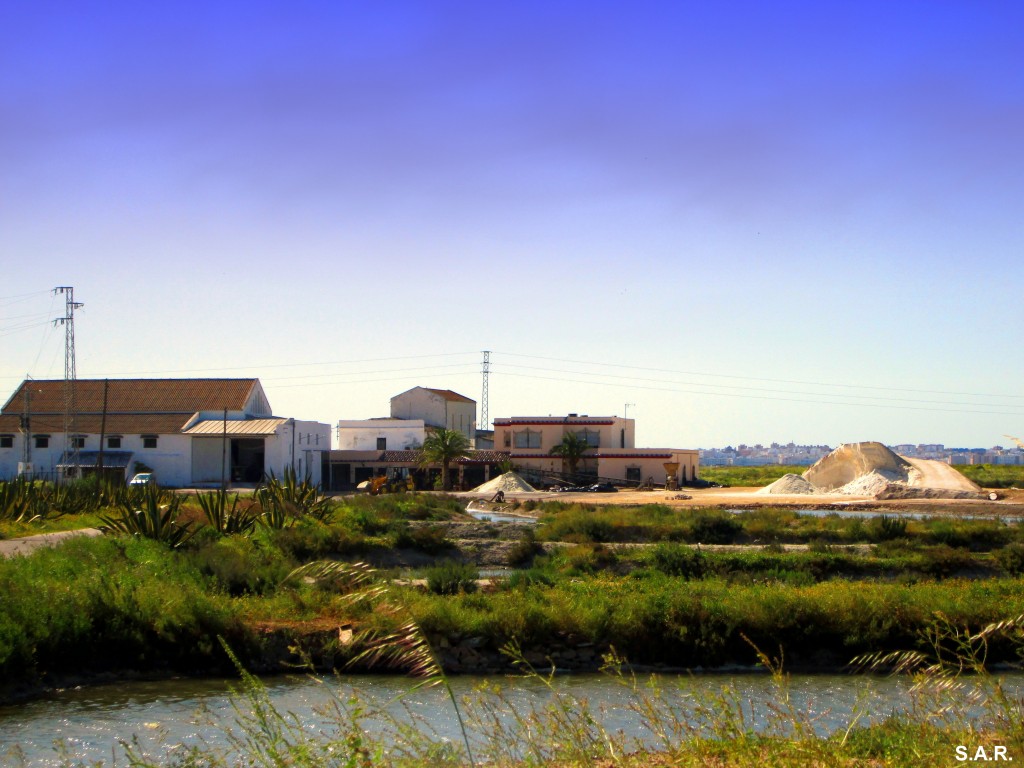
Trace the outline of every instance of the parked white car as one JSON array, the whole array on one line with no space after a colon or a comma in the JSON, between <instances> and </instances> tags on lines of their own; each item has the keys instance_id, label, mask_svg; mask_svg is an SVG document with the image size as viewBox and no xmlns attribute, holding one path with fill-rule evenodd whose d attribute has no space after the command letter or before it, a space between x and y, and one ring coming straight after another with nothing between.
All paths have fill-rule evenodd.
<instances>
[{"instance_id":1,"label":"parked white car","mask_svg":"<svg viewBox=\"0 0 1024 768\"><path fill-rule=\"evenodd\" d=\"M155 482L155 475L151 472L146 472L144 473L139 473L133 476L129 482L129 486L143 486Z\"/></svg>"}]
</instances>

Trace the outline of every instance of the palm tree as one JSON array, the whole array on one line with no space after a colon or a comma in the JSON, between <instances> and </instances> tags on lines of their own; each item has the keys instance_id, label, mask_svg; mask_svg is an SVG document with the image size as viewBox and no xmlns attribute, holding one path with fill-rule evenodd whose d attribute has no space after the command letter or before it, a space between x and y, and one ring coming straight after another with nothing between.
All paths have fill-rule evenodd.
<instances>
[{"instance_id":1,"label":"palm tree","mask_svg":"<svg viewBox=\"0 0 1024 768\"><path fill-rule=\"evenodd\" d=\"M580 438L576 433L568 432L563 435L561 442L551 448L551 454L562 457L563 461L568 467L569 475L575 475L579 463L586 453L591 447L585 440Z\"/></svg>"},{"instance_id":2,"label":"palm tree","mask_svg":"<svg viewBox=\"0 0 1024 768\"><path fill-rule=\"evenodd\" d=\"M470 448L470 441L462 432L442 428L434 431L425 439L422 448L422 464L440 463L442 468L442 485L445 490L450 490L449 471L449 465L451 461L466 456Z\"/></svg>"}]
</instances>

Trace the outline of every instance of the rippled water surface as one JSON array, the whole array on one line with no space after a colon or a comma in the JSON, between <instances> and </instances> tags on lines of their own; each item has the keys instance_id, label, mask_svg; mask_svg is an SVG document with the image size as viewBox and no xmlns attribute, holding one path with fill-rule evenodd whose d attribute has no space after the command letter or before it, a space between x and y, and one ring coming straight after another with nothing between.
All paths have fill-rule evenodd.
<instances>
[{"instance_id":1,"label":"rippled water surface","mask_svg":"<svg viewBox=\"0 0 1024 768\"><path fill-rule=\"evenodd\" d=\"M63 691L32 702L0 709L0 764L53 766L61 764L60 743L68 757L112 765L115 753L121 766L125 762L117 740L136 737L146 753L164 756L174 744L206 743L223 747L237 719L250 711L246 697L231 693L238 681L216 679L126 683ZM452 706L439 688L411 692L408 678L387 676L339 678L277 677L265 679L270 699L279 711L293 714L303 729L313 732L335 733L339 722L346 723L345 705L356 690L363 703L389 704L387 712L403 722L417 722L434 739L460 739ZM821 733L847 727L856 710L876 719L910 706L907 681L888 678L834 675L794 676L790 684L791 703L795 710L807 714ZM768 676L760 674L665 676L662 680L675 710L692 712L697 701L712 702L725 690L732 690L734 704L742 710L745 722L758 729L771 728L772 718L767 702L780 700L779 690ZM645 739L650 736L632 706L638 697L622 683L601 675L580 675L554 678L554 692L588 701L605 728ZM487 694L506 724L514 711L522 713L552 702L555 694L538 679L456 677L451 680L457 695L470 694L483 682L503 687L502 699ZM1011 690L1019 696L1024 692L1024 675L1006 677ZM365 730L381 732L388 726L380 721L363 723Z\"/></svg>"}]
</instances>

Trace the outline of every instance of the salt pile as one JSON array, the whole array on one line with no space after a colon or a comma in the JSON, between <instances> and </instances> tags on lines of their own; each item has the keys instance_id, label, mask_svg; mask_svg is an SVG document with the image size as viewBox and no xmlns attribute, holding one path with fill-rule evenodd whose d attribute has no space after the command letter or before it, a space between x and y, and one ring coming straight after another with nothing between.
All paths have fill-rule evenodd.
<instances>
[{"instance_id":1,"label":"salt pile","mask_svg":"<svg viewBox=\"0 0 1024 768\"><path fill-rule=\"evenodd\" d=\"M787 475L761 492L770 493L834 493L852 496L883 498L980 498L984 496L981 488L950 466L939 461L901 457L879 442L863 442L842 445L810 467L801 478L812 490L802 490L792 475ZM780 483L788 490L775 490L774 486Z\"/></svg>"},{"instance_id":2,"label":"salt pile","mask_svg":"<svg viewBox=\"0 0 1024 768\"><path fill-rule=\"evenodd\" d=\"M473 489L473 492L479 493L492 494L500 491L505 493L514 492L533 492L536 490L523 480L519 475L514 472L507 472Z\"/></svg>"},{"instance_id":3,"label":"salt pile","mask_svg":"<svg viewBox=\"0 0 1024 768\"><path fill-rule=\"evenodd\" d=\"M814 494L819 493L819 490L802 476L790 473L788 473L769 485L758 490L757 493L768 494L793 495Z\"/></svg>"}]
</instances>

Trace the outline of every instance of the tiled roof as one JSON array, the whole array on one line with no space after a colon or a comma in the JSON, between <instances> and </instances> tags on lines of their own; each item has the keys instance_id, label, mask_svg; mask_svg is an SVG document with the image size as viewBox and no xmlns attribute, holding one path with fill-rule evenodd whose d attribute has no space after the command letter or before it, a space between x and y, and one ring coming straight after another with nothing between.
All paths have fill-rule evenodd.
<instances>
[{"instance_id":1,"label":"tiled roof","mask_svg":"<svg viewBox=\"0 0 1024 768\"><path fill-rule=\"evenodd\" d=\"M145 434L169 434L178 433L193 414L173 413L169 414L108 414L103 430L106 435ZM30 417L30 429L35 434L52 434L63 433L63 413L35 414ZM75 432L85 434L101 434L102 415L78 414L75 419ZM20 429L20 416L14 414L0 415L0 433L17 433Z\"/></svg>"},{"instance_id":2,"label":"tiled roof","mask_svg":"<svg viewBox=\"0 0 1024 768\"><path fill-rule=\"evenodd\" d=\"M384 450L381 454L378 460L383 462L406 463L417 463L421 460L422 452L418 450Z\"/></svg>"},{"instance_id":3,"label":"tiled roof","mask_svg":"<svg viewBox=\"0 0 1024 768\"><path fill-rule=\"evenodd\" d=\"M240 379L108 379L107 413L185 413L190 415L198 411L223 409L242 410L252 390L258 383L258 378ZM23 383L2 408L4 414L21 413L24 403L24 388L29 387L30 408L33 413L64 413L64 380L31 380ZM76 408L79 413L103 413L104 380L78 380L75 385Z\"/></svg>"},{"instance_id":4,"label":"tiled roof","mask_svg":"<svg viewBox=\"0 0 1024 768\"><path fill-rule=\"evenodd\" d=\"M457 402L475 403L476 401L450 390L444 389L445 390L424 387L426 390L442 397L446 400Z\"/></svg>"},{"instance_id":5,"label":"tiled roof","mask_svg":"<svg viewBox=\"0 0 1024 768\"><path fill-rule=\"evenodd\" d=\"M504 418L495 418L493 422L495 426L558 425L558 424L588 426L614 424L614 417L569 416L565 417L532 417L519 416Z\"/></svg>"},{"instance_id":6,"label":"tiled roof","mask_svg":"<svg viewBox=\"0 0 1024 768\"><path fill-rule=\"evenodd\" d=\"M478 450L470 452L466 457L460 459L456 459L454 463L499 463L510 458L511 454L507 451L489 450Z\"/></svg>"},{"instance_id":7,"label":"tiled roof","mask_svg":"<svg viewBox=\"0 0 1024 768\"><path fill-rule=\"evenodd\" d=\"M187 435L234 435L267 436L275 434L277 428L288 420L283 418L265 418L263 419L229 420L225 421L213 419L200 421L183 432Z\"/></svg>"},{"instance_id":8,"label":"tiled roof","mask_svg":"<svg viewBox=\"0 0 1024 768\"><path fill-rule=\"evenodd\" d=\"M198 411L223 409L242 410L259 379L108 379L105 432L109 434L163 434L179 432L187 421ZM16 431L19 427L27 388L32 432L39 434L63 432L64 380L30 380L22 383L0 412L0 432ZM104 407L104 380L78 380L75 384L75 432L89 434L100 434Z\"/></svg>"}]
</instances>

